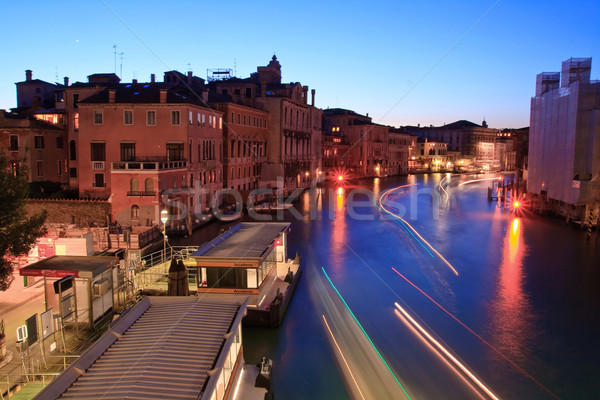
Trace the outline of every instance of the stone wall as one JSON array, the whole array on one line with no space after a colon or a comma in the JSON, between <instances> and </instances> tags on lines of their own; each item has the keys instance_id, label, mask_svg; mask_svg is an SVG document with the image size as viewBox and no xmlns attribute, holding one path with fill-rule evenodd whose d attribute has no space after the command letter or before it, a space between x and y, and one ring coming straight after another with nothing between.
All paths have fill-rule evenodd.
<instances>
[{"instance_id":1,"label":"stone wall","mask_svg":"<svg viewBox=\"0 0 600 400\"><path fill-rule=\"evenodd\" d=\"M67 224L74 224L80 227L87 227L95 225L100 226L106 226L108 221L107 219L111 212L111 204L106 201L88 200L58 200L46 199L44 200L28 200L27 207L28 213L35 213L40 211L45 208L48 213L46 223Z\"/></svg>"}]
</instances>

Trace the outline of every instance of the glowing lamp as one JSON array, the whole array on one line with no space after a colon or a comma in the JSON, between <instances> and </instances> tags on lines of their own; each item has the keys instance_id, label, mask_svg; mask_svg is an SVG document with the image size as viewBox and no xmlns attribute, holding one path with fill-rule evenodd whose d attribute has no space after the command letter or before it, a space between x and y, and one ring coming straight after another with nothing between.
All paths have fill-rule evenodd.
<instances>
[{"instance_id":1,"label":"glowing lamp","mask_svg":"<svg viewBox=\"0 0 600 400\"><path fill-rule=\"evenodd\" d=\"M305 172L305 176L309 176L309 172L307 172L309 171Z\"/></svg>"},{"instance_id":2,"label":"glowing lamp","mask_svg":"<svg viewBox=\"0 0 600 400\"><path fill-rule=\"evenodd\" d=\"M281 244L280 239L276 239L275 241L275 245L277 246Z\"/></svg>"},{"instance_id":3,"label":"glowing lamp","mask_svg":"<svg viewBox=\"0 0 600 400\"><path fill-rule=\"evenodd\" d=\"M339 175L338 178L339 181L342 181L343 180L343 176L341 175Z\"/></svg>"},{"instance_id":4,"label":"glowing lamp","mask_svg":"<svg viewBox=\"0 0 600 400\"><path fill-rule=\"evenodd\" d=\"M161 216L160 218L162 223L165 225L168 219L168 211L166 210L162 210L161 212Z\"/></svg>"},{"instance_id":5,"label":"glowing lamp","mask_svg":"<svg viewBox=\"0 0 600 400\"><path fill-rule=\"evenodd\" d=\"M513 204L514 207L517 208L520 206L520 202L519 201L515 201Z\"/></svg>"}]
</instances>

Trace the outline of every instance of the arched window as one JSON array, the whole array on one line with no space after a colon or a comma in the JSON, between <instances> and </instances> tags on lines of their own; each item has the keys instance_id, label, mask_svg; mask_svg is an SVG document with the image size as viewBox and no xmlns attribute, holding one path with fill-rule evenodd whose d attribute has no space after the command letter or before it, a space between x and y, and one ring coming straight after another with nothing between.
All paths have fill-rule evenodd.
<instances>
[{"instance_id":1,"label":"arched window","mask_svg":"<svg viewBox=\"0 0 600 400\"><path fill-rule=\"evenodd\" d=\"M76 142L73 140L71 140L69 144L70 156L70 160L75 161L73 160L77 160L76 151Z\"/></svg>"},{"instance_id":2,"label":"arched window","mask_svg":"<svg viewBox=\"0 0 600 400\"><path fill-rule=\"evenodd\" d=\"M135 205L132 205L131 208L131 219L139 219L139 206Z\"/></svg>"},{"instance_id":3,"label":"arched window","mask_svg":"<svg viewBox=\"0 0 600 400\"><path fill-rule=\"evenodd\" d=\"M139 186L138 181L136 178L132 178L130 181L130 191L133 192L138 192L139 190Z\"/></svg>"},{"instance_id":4,"label":"arched window","mask_svg":"<svg viewBox=\"0 0 600 400\"><path fill-rule=\"evenodd\" d=\"M145 181L145 191L148 192L153 192L153 180L151 178L147 178Z\"/></svg>"}]
</instances>

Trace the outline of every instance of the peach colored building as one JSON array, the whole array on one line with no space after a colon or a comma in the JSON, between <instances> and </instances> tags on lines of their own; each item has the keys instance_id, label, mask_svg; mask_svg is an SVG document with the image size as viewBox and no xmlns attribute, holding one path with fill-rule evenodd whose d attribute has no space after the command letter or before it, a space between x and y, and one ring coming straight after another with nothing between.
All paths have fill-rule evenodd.
<instances>
[{"instance_id":1,"label":"peach colored building","mask_svg":"<svg viewBox=\"0 0 600 400\"><path fill-rule=\"evenodd\" d=\"M222 188L222 157L223 149L222 126L222 113L205 107L201 95L171 83L134 83L112 85L78 102L79 126L77 134L77 178L80 197L106 197L112 204L112 219L122 224L147 225L159 223L161 210L167 207L171 224L189 225L201 215L207 212L216 191Z\"/></svg>"},{"instance_id":2,"label":"peach colored building","mask_svg":"<svg viewBox=\"0 0 600 400\"><path fill-rule=\"evenodd\" d=\"M266 163L262 164L261 183L263 187L279 187L282 183L287 193L296 188L307 188L318 177L321 166L321 110L314 106L315 90L311 90L311 102L308 101L308 86L303 86L298 82L282 83L281 65L274 55L267 66L259 66L256 73L245 79L233 78L212 81L209 85L216 94L226 97L232 102L263 110L269 114L267 123L268 135L268 144L266 150Z\"/></svg>"},{"instance_id":3,"label":"peach colored building","mask_svg":"<svg viewBox=\"0 0 600 400\"><path fill-rule=\"evenodd\" d=\"M244 193L258 188L261 174L262 163L266 161L266 157L268 145L267 140L269 132L267 123L269 114L264 111L231 102L211 103L212 107L223 112L223 132L225 145L223 151L223 180L225 188L233 189Z\"/></svg>"},{"instance_id":4,"label":"peach colored building","mask_svg":"<svg viewBox=\"0 0 600 400\"><path fill-rule=\"evenodd\" d=\"M30 117L16 115L0 110L0 152L4 153L11 168L17 169L23 166L29 168L29 182L42 181L48 181L60 183L64 189L68 184L66 137L66 133L64 129L46 122Z\"/></svg>"}]
</instances>

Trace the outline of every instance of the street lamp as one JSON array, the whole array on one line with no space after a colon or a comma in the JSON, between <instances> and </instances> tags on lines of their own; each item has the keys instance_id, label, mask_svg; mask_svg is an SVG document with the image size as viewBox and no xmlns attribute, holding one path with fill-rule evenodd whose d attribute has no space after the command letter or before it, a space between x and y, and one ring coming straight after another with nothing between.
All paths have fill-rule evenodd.
<instances>
[{"instance_id":1,"label":"street lamp","mask_svg":"<svg viewBox=\"0 0 600 400\"><path fill-rule=\"evenodd\" d=\"M166 229L166 224L168 220L168 211L165 209L161 211L161 218L160 218L163 225L164 245L164 253L163 258L164 256L164 260L166 263L166 244L167 240Z\"/></svg>"}]
</instances>

